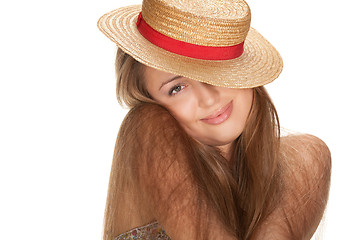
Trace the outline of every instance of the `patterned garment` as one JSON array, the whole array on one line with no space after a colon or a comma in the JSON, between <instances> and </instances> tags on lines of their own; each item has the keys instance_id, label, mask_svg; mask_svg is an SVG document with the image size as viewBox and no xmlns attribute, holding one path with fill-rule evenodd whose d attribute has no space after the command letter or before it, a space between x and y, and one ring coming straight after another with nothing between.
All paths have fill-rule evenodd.
<instances>
[{"instance_id":1,"label":"patterned garment","mask_svg":"<svg viewBox=\"0 0 360 240\"><path fill-rule=\"evenodd\" d=\"M147 240L171 240L166 234L164 230L162 228L157 222L153 222L153 223L133 229L125 233L123 233L116 237L114 240L138 240L142 239Z\"/></svg>"}]
</instances>

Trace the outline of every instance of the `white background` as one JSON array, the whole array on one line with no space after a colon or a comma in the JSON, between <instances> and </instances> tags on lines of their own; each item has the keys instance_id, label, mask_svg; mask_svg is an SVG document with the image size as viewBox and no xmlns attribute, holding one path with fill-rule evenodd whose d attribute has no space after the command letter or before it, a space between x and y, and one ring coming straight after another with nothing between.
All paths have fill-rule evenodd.
<instances>
[{"instance_id":1,"label":"white background","mask_svg":"<svg viewBox=\"0 0 360 240\"><path fill-rule=\"evenodd\" d=\"M97 20L102 14L121 6L140 2L123 0L111 1L39 1L19 1L0 2L0 208L0 239L100 239L109 172L116 135L125 111L118 105L115 97L114 60L116 47L96 27ZM279 79L267 86L278 110L282 126L297 131L311 133L323 139L331 149L333 160L332 184L323 239L360 239L359 232L360 198L358 184L360 180L359 127L359 99L360 63L359 7L354 0L304 0L300 1L278 0L248 0L252 13L252 26L262 33L282 54L284 61L284 69Z\"/></svg>"}]
</instances>

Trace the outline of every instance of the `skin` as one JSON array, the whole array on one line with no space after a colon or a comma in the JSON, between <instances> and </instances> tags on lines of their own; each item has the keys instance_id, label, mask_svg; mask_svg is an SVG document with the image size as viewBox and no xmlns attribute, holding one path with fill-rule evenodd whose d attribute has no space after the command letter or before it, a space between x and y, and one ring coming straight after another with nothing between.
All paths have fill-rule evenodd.
<instances>
[{"instance_id":1,"label":"skin","mask_svg":"<svg viewBox=\"0 0 360 240\"><path fill-rule=\"evenodd\" d=\"M146 66L144 74L145 85L151 97L161 105L168 109L188 134L201 143L217 147L223 152L225 157L228 153L232 143L242 132L251 108L253 97L253 89L236 89L214 86L187 78L168 73ZM219 112L222 115L218 116Z\"/></svg>"}]
</instances>

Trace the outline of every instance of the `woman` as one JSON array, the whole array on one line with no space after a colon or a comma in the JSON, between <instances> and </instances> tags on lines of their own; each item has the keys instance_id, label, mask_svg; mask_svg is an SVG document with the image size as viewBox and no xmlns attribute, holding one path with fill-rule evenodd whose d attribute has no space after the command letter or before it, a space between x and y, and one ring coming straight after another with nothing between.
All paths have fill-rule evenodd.
<instances>
[{"instance_id":1,"label":"woman","mask_svg":"<svg viewBox=\"0 0 360 240\"><path fill-rule=\"evenodd\" d=\"M216 1L144 0L142 6L130 6L115 10L103 16L98 23L100 30L119 46L116 60L117 82L117 94L119 102L130 107L130 111L122 123L116 144L110 179L105 217L104 239L310 239L321 220L327 201L330 177L330 154L325 144L317 138L310 135L280 137L277 113L263 85L274 80L281 73L282 63L280 55L260 34L250 27L250 11L247 4L240 0Z\"/></svg>"}]
</instances>

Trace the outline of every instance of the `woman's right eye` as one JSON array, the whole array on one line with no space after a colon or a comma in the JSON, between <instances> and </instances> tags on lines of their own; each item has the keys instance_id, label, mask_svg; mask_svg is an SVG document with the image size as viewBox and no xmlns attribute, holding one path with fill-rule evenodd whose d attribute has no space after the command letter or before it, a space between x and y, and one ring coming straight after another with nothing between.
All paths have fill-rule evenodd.
<instances>
[{"instance_id":1,"label":"woman's right eye","mask_svg":"<svg viewBox=\"0 0 360 240\"><path fill-rule=\"evenodd\" d=\"M178 84L176 85L170 89L169 94L171 96L175 95L180 92L184 87L185 89L185 86L180 84Z\"/></svg>"}]
</instances>

